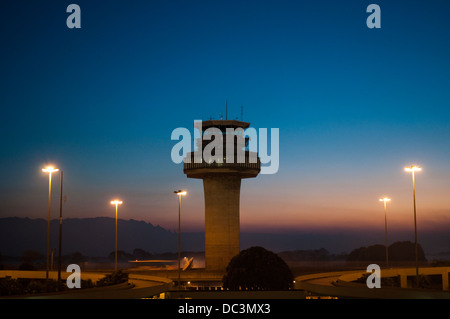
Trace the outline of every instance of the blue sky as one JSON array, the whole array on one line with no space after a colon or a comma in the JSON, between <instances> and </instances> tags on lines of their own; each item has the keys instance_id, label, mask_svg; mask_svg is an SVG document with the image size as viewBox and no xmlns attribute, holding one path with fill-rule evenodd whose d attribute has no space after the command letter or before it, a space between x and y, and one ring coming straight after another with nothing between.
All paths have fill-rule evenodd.
<instances>
[{"instance_id":1,"label":"blue sky","mask_svg":"<svg viewBox=\"0 0 450 319\"><path fill-rule=\"evenodd\" d=\"M114 216L109 201L116 196L123 199L122 218L144 220L175 230L177 202L172 190L184 188L190 193L183 201L184 213L183 222L187 229L202 229L203 201L201 180L187 180L180 165L173 164L169 154L175 142L170 139L172 130L178 127L192 128L195 119L221 118L228 100L228 117L240 117L242 104L245 118L255 128L280 128L280 167L277 174L260 176L242 183L241 222L243 228L276 231L281 229L347 227L384 227L378 198L386 194L392 197L392 223L400 228L411 227L411 177L402 170L405 165L418 164L425 168L418 181L419 219L428 228L450 223L448 191L450 187L449 156L450 84L449 1L155 1L76 1L81 8L81 29L68 29L66 8L72 1L11 1L0 8L0 72L1 76L0 103L3 112L0 121L1 162L0 169L0 216L22 216L46 218L47 200L47 180L40 170L49 162L64 170L66 202L64 210L67 217ZM377 3L381 8L381 30L366 27L367 5ZM57 207L58 185L55 181L53 208ZM280 212L275 221L273 212Z\"/></svg>"}]
</instances>

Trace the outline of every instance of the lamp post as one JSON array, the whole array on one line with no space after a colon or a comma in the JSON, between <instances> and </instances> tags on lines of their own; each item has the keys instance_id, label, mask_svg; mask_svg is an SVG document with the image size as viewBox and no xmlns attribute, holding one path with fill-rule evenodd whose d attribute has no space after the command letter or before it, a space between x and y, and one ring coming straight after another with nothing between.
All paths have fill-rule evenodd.
<instances>
[{"instance_id":1,"label":"lamp post","mask_svg":"<svg viewBox=\"0 0 450 319\"><path fill-rule=\"evenodd\" d=\"M388 254L388 245L387 228L387 212L386 214L387 208L386 210L387 202L390 201L391 201L391 199L386 197L383 198L378 200L384 202L385 222L385 238L386 256L386 267L388 267L388 259L389 261Z\"/></svg>"},{"instance_id":2,"label":"lamp post","mask_svg":"<svg viewBox=\"0 0 450 319\"><path fill-rule=\"evenodd\" d=\"M116 235L115 236L115 271L117 271L117 228L118 210L118 205L122 204L123 202L119 200L114 200L110 202L111 204L115 205L116 213L115 230Z\"/></svg>"},{"instance_id":3,"label":"lamp post","mask_svg":"<svg viewBox=\"0 0 450 319\"><path fill-rule=\"evenodd\" d=\"M183 196L187 194L187 192L186 191L178 190L179 191L174 191L175 194L178 195L179 202L178 219L178 289L180 289L180 246L180 242L181 222L181 196Z\"/></svg>"},{"instance_id":4,"label":"lamp post","mask_svg":"<svg viewBox=\"0 0 450 319\"><path fill-rule=\"evenodd\" d=\"M410 172L412 173L413 193L414 213L414 220L415 240L415 251L416 271L416 284L418 287L419 278L418 253L417 229L416 216L416 210L415 189L415 172L417 171L421 171L422 169L423 168L413 165L409 167L405 167L405 171Z\"/></svg>"},{"instance_id":5,"label":"lamp post","mask_svg":"<svg viewBox=\"0 0 450 319\"><path fill-rule=\"evenodd\" d=\"M47 232L46 253L46 279L50 278L49 277L49 267L50 239L50 227L51 197L51 181L52 173L55 172L59 171L59 169L56 169L50 166L47 167L42 169L42 171L48 173L49 175L49 183L48 204L48 217Z\"/></svg>"},{"instance_id":6,"label":"lamp post","mask_svg":"<svg viewBox=\"0 0 450 319\"><path fill-rule=\"evenodd\" d=\"M58 262L58 282L62 281L61 280L61 276L62 258L61 252L62 248L62 208L63 180L63 170L61 170L60 173L60 211L59 230L59 243Z\"/></svg>"}]
</instances>

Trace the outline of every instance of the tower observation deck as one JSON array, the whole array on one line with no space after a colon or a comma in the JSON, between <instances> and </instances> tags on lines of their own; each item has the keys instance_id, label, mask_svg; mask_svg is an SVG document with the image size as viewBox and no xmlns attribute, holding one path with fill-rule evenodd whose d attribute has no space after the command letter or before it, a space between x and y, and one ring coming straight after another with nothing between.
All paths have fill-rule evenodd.
<instances>
[{"instance_id":1,"label":"tower observation deck","mask_svg":"<svg viewBox=\"0 0 450 319\"><path fill-rule=\"evenodd\" d=\"M198 150L187 154L184 160L184 172L188 178L195 178L203 180L205 204L205 270L224 271L231 258L240 253L240 197L241 179L255 177L259 174L261 167L260 159L257 153L249 151L249 138L244 136L244 130L249 127L250 123L234 120L211 120L202 122L201 137L196 142Z\"/></svg>"}]
</instances>

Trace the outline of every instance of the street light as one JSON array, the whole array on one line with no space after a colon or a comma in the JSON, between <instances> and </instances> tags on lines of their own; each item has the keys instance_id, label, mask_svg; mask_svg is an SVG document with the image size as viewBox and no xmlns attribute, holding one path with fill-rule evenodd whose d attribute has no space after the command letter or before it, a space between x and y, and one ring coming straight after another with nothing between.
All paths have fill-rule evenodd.
<instances>
[{"instance_id":1,"label":"street light","mask_svg":"<svg viewBox=\"0 0 450 319\"><path fill-rule=\"evenodd\" d=\"M61 253L62 247L62 208L63 180L63 170L61 170L60 173L60 211L59 230L59 243L58 262L58 282L62 281L61 280L62 257L62 251Z\"/></svg>"},{"instance_id":2,"label":"street light","mask_svg":"<svg viewBox=\"0 0 450 319\"><path fill-rule=\"evenodd\" d=\"M114 204L116 209L116 214L115 231L116 235L115 236L115 271L117 271L117 227L118 209L118 205L122 204L123 202L119 200L114 200L110 202L113 206Z\"/></svg>"},{"instance_id":3,"label":"street light","mask_svg":"<svg viewBox=\"0 0 450 319\"><path fill-rule=\"evenodd\" d=\"M50 166L47 167L42 169L42 172L45 172L49 174L49 185L48 206L48 218L47 233L46 254L46 279L48 279L49 275L49 253L50 247L49 249L50 243L50 226L51 198L51 177L53 172L56 172L60 170L56 169Z\"/></svg>"},{"instance_id":4,"label":"street light","mask_svg":"<svg viewBox=\"0 0 450 319\"><path fill-rule=\"evenodd\" d=\"M417 233L416 212L415 190L415 172L417 171L421 171L422 169L423 168L413 165L409 167L405 167L405 171L410 172L412 173L413 193L414 213L414 219L415 239L415 249L416 269L416 284L418 287L419 277L418 254L418 248Z\"/></svg>"},{"instance_id":5,"label":"street light","mask_svg":"<svg viewBox=\"0 0 450 319\"><path fill-rule=\"evenodd\" d=\"M187 192L182 190L177 190L179 191L174 191L175 194L178 195L179 202L178 221L179 221L178 226L178 289L180 289L180 242L181 222L181 196L183 196L187 194Z\"/></svg>"},{"instance_id":6,"label":"street light","mask_svg":"<svg viewBox=\"0 0 450 319\"><path fill-rule=\"evenodd\" d=\"M389 198L385 197L378 200L384 202L385 221L385 237L386 255L386 267L388 267L388 245L387 228L387 217L386 210L387 202L392 200Z\"/></svg>"}]
</instances>

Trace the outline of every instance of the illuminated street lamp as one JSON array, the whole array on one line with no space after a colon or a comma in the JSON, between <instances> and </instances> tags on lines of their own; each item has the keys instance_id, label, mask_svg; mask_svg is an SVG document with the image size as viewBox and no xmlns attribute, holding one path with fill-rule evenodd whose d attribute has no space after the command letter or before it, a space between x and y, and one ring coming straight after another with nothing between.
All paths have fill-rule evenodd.
<instances>
[{"instance_id":1,"label":"illuminated street lamp","mask_svg":"<svg viewBox=\"0 0 450 319\"><path fill-rule=\"evenodd\" d=\"M387 217L386 210L387 202L392 200L389 198L385 197L378 200L384 202L385 221L385 237L386 255L386 267L388 267L388 245L387 228Z\"/></svg>"},{"instance_id":2,"label":"illuminated street lamp","mask_svg":"<svg viewBox=\"0 0 450 319\"><path fill-rule=\"evenodd\" d=\"M422 169L421 167L415 166L414 165L409 167L405 167L405 171L410 172L412 173L413 191L414 214L414 219L415 239L415 249L416 269L416 285L418 286L419 277L418 254L418 248L417 233L416 212L415 190L415 172L417 171L421 171Z\"/></svg>"},{"instance_id":3,"label":"illuminated street lamp","mask_svg":"<svg viewBox=\"0 0 450 319\"><path fill-rule=\"evenodd\" d=\"M175 194L178 195L179 202L178 219L179 223L178 224L178 289L180 289L180 242L181 222L181 196L183 196L187 194L187 192L182 190L177 190L179 191L174 191Z\"/></svg>"},{"instance_id":4,"label":"illuminated street lamp","mask_svg":"<svg viewBox=\"0 0 450 319\"><path fill-rule=\"evenodd\" d=\"M62 281L61 280L62 257L62 214L63 186L63 170L61 170L60 173L60 210L59 229L59 240L58 259L58 282Z\"/></svg>"},{"instance_id":5,"label":"illuminated street lamp","mask_svg":"<svg viewBox=\"0 0 450 319\"><path fill-rule=\"evenodd\" d=\"M115 271L117 271L117 228L118 210L118 205L122 204L123 202L119 200L114 200L110 202L113 206L114 204L116 209L116 214L115 231L116 235L115 236Z\"/></svg>"},{"instance_id":6,"label":"illuminated street lamp","mask_svg":"<svg viewBox=\"0 0 450 319\"><path fill-rule=\"evenodd\" d=\"M42 172L45 172L49 174L49 184L48 205L48 218L47 233L46 254L46 279L48 279L49 275L49 257L50 247L49 249L50 243L50 216L51 208L50 210L51 204L51 181L52 173L60 171L58 170L60 169L56 169L50 166L47 167L42 169Z\"/></svg>"}]
</instances>

